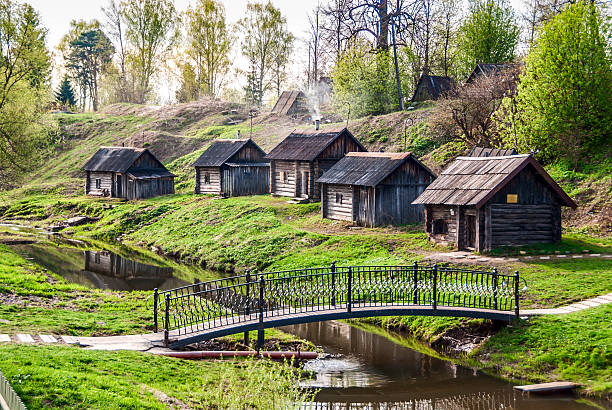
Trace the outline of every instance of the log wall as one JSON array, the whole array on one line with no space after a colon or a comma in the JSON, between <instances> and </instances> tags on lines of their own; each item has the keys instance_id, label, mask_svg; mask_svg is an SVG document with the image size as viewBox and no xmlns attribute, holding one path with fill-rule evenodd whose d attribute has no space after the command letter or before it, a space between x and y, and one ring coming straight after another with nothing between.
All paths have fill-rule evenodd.
<instances>
[{"instance_id":1,"label":"log wall","mask_svg":"<svg viewBox=\"0 0 612 410\"><path fill-rule=\"evenodd\" d=\"M347 185L323 184L323 195L321 199L322 213L323 217L331 219L349 221L353 221L353 186Z\"/></svg>"},{"instance_id":2,"label":"log wall","mask_svg":"<svg viewBox=\"0 0 612 410\"><path fill-rule=\"evenodd\" d=\"M270 171L268 166L256 166L242 165L238 167L224 167L223 172L224 177L222 179L223 182L222 193L227 196L237 196L265 194L269 192L269 181Z\"/></svg>"},{"instance_id":3,"label":"log wall","mask_svg":"<svg viewBox=\"0 0 612 410\"><path fill-rule=\"evenodd\" d=\"M105 189L109 195L114 194L113 185L113 173L109 172L87 172L88 176L87 178L88 184L86 192L87 194L98 195L102 195ZM101 180L101 185L100 189L96 188L96 182L97 178Z\"/></svg>"},{"instance_id":4,"label":"log wall","mask_svg":"<svg viewBox=\"0 0 612 410\"><path fill-rule=\"evenodd\" d=\"M129 178L126 194L127 199L132 200L149 198L163 195L174 194L174 179L170 177L166 178L140 179L135 179Z\"/></svg>"},{"instance_id":5,"label":"log wall","mask_svg":"<svg viewBox=\"0 0 612 410\"><path fill-rule=\"evenodd\" d=\"M547 204L537 205L505 204L490 204L491 223L490 228L491 240L490 247L494 248L502 246L513 246L537 243L546 243L555 242L560 231L557 227L560 222L560 217L556 220L556 207Z\"/></svg>"},{"instance_id":6,"label":"log wall","mask_svg":"<svg viewBox=\"0 0 612 410\"><path fill-rule=\"evenodd\" d=\"M217 195L221 193L221 175L219 167L196 167L196 181L199 181L199 184L196 188L196 193L209 194L213 194ZM209 181L207 184L205 176L207 173L209 176Z\"/></svg>"}]
</instances>

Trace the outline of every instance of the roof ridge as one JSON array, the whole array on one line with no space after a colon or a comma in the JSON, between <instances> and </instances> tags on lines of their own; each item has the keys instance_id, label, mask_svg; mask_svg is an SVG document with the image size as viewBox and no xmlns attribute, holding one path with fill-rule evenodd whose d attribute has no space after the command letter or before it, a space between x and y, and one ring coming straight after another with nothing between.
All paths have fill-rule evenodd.
<instances>
[{"instance_id":1,"label":"roof ridge","mask_svg":"<svg viewBox=\"0 0 612 410\"><path fill-rule=\"evenodd\" d=\"M515 155L498 156L478 157L460 156L455 159L456 160L479 160L483 161L490 160L498 160L502 159L519 158L526 158L531 156L531 154L517 154Z\"/></svg>"}]
</instances>

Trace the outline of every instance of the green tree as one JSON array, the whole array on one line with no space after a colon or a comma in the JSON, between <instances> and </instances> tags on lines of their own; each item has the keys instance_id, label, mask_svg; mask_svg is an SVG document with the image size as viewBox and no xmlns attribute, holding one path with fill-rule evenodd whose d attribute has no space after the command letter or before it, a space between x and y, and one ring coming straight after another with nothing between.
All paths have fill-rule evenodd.
<instances>
[{"instance_id":1,"label":"green tree","mask_svg":"<svg viewBox=\"0 0 612 410\"><path fill-rule=\"evenodd\" d=\"M460 28L458 38L458 58L464 75L469 73L477 63L501 63L514 61L516 48L519 40L520 30L516 23L513 9L502 0L472 0L469 15Z\"/></svg>"},{"instance_id":2,"label":"green tree","mask_svg":"<svg viewBox=\"0 0 612 410\"><path fill-rule=\"evenodd\" d=\"M264 94L274 82L274 65L284 71L285 64L283 62L290 52L290 47L283 47L282 42L291 41L292 37L288 32L286 26L286 20L281 14L280 10L274 7L269 0L264 4L250 2L247 6L247 16L239 22L243 29L245 35L242 44L242 51L249 64L249 71L247 75L247 85L245 89L248 101L261 107Z\"/></svg>"},{"instance_id":3,"label":"green tree","mask_svg":"<svg viewBox=\"0 0 612 410\"><path fill-rule=\"evenodd\" d=\"M569 160L574 168L578 167L580 158L592 158L612 145L612 69L610 17L591 2L579 2L568 7L540 29L536 42L526 59L525 72L521 79L516 99L506 99L503 108L498 114L502 122L502 133L507 144L518 148L522 151L538 151L541 158L550 161Z\"/></svg>"},{"instance_id":4,"label":"green tree","mask_svg":"<svg viewBox=\"0 0 612 410\"><path fill-rule=\"evenodd\" d=\"M82 32L70 45L71 51L68 58L69 63L68 67L74 71L83 88L87 90L94 111L98 111L99 101L98 90L100 74L111 61L114 53L114 47L106 35L99 29Z\"/></svg>"},{"instance_id":5,"label":"green tree","mask_svg":"<svg viewBox=\"0 0 612 410\"><path fill-rule=\"evenodd\" d=\"M163 57L177 41L179 36L178 28L180 23L172 0L123 0L121 4L121 13L126 23L126 34L129 44L133 48L134 52L130 54L128 59L132 66L133 73L136 78L137 88L135 98L137 103L145 103L150 90L153 78L159 71Z\"/></svg>"},{"instance_id":6,"label":"green tree","mask_svg":"<svg viewBox=\"0 0 612 410\"><path fill-rule=\"evenodd\" d=\"M70 107L74 106L76 103L76 98L71 84L68 76L65 76L60 84L58 89L55 94L56 101L60 103L65 106Z\"/></svg>"},{"instance_id":7,"label":"green tree","mask_svg":"<svg viewBox=\"0 0 612 410\"><path fill-rule=\"evenodd\" d=\"M232 38L227 29L225 18L225 11L223 5L215 0L197 0L194 8L189 7L186 13L187 27L187 34L189 41L187 55L192 61L197 83L196 98L204 94L213 97L217 95L221 80L230 66L229 54Z\"/></svg>"},{"instance_id":8,"label":"green tree","mask_svg":"<svg viewBox=\"0 0 612 410\"><path fill-rule=\"evenodd\" d=\"M198 87L199 86L194 68L189 62L180 65L181 75L180 84L180 88L176 92L176 98L179 103L183 103L196 100L199 94Z\"/></svg>"},{"instance_id":9,"label":"green tree","mask_svg":"<svg viewBox=\"0 0 612 410\"><path fill-rule=\"evenodd\" d=\"M45 44L46 31L40 24L39 16L31 6L19 4L11 0L0 0L0 36L2 43L0 50L0 185L4 185L8 182L15 182L8 178L26 170L36 157L36 148L42 141L42 114L44 113L50 64L49 54Z\"/></svg>"}]
</instances>

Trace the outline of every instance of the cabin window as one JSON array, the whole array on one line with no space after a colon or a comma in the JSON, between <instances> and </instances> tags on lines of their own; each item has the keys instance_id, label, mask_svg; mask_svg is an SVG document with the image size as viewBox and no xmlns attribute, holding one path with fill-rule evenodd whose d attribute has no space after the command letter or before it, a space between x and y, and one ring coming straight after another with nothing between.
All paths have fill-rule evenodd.
<instances>
[{"instance_id":1,"label":"cabin window","mask_svg":"<svg viewBox=\"0 0 612 410\"><path fill-rule=\"evenodd\" d=\"M95 185L96 189L101 189L101 184L102 186L101 179L100 180L99 178L95 180Z\"/></svg>"},{"instance_id":2,"label":"cabin window","mask_svg":"<svg viewBox=\"0 0 612 410\"><path fill-rule=\"evenodd\" d=\"M444 234L448 233L448 226L445 220L443 219L436 219L438 220L434 220L433 227L433 234Z\"/></svg>"},{"instance_id":3,"label":"cabin window","mask_svg":"<svg viewBox=\"0 0 612 410\"><path fill-rule=\"evenodd\" d=\"M343 201L343 195L339 193L336 193L336 200L335 202L341 205L342 205Z\"/></svg>"},{"instance_id":4,"label":"cabin window","mask_svg":"<svg viewBox=\"0 0 612 410\"><path fill-rule=\"evenodd\" d=\"M518 194L507 194L507 203L510 204L514 204L518 203Z\"/></svg>"},{"instance_id":5,"label":"cabin window","mask_svg":"<svg viewBox=\"0 0 612 410\"><path fill-rule=\"evenodd\" d=\"M94 260L96 264L100 264L101 260L100 262L100 254L96 252L94 256Z\"/></svg>"},{"instance_id":6,"label":"cabin window","mask_svg":"<svg viewBox=\"0 0 612 410\"><path fill-rule=\"evenodd\" d=\"M209 173L205 173L204 176L204 182L205 184L209 184L210 182L210 175Z\"/></svg>"},{"instance_id":7,"label":"cabin window","mask_svg":"<svg viewBox=\"0 0 612 410\"><path fill-rule=\"evenodd\" d=\"M288 183L288 177L287 172L283 171L281 171L280 174L280 178L283 183Z\"/></svg>"}]
</instances>

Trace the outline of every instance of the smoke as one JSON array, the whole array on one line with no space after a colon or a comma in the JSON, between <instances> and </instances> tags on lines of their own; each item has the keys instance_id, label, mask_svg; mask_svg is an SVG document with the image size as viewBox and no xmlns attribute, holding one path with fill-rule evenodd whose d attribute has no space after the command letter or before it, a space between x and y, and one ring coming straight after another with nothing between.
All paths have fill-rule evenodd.
<instances>
[{"instance_id":1,"label":"smoke","mask_svg":"<svg viewBox=\"0 0 612 410\"><path fill-rule=\"evenodd\" d=\"M321 105L329 104L331 93L331 88L327 79L323 77L315 84L311 84L305 94L308 104L308 109L311 116L313 120L321 119Z\"/></svg>"}]
</instances>

